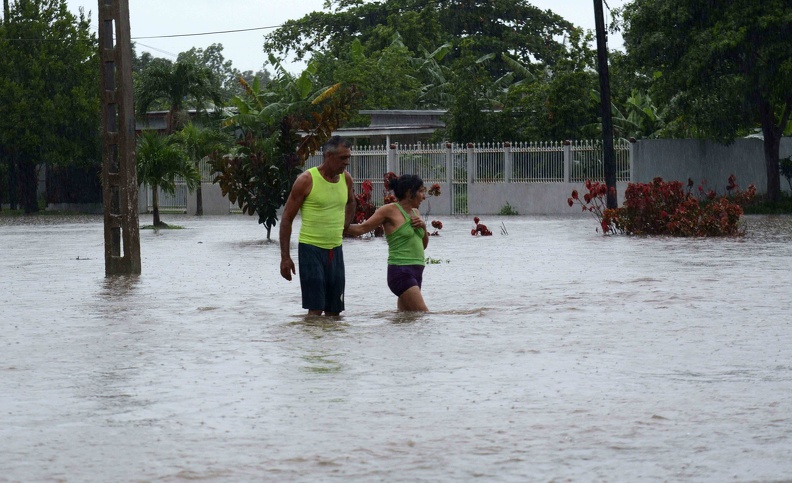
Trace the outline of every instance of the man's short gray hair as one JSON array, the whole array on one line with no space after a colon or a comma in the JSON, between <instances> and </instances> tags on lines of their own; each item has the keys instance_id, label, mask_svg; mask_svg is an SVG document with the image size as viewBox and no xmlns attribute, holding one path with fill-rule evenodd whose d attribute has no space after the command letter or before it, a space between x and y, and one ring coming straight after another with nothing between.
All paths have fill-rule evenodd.
<instances>
[{"instance_id":1,"label":"man's short gray hair","mask_svg":"<svg viewBox=\"0 0 792 483\"><path fill-rule=\"evenodd\" d=\"M334 153L341 147L351 148L351 142L343 137L337 135L329 138L326 143L322 147L323 157L327 156Z\"/></svg>"}]
</instances>

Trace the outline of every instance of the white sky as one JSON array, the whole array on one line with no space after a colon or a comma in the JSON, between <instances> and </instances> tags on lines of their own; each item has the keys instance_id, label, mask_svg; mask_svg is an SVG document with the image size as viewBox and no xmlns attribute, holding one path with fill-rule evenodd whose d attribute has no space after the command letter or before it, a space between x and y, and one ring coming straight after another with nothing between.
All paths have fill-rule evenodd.
<instances>
[{"instance_id":1,"label":"white sky","mask_svg":"<svg viewBox=\"0 0 792 483\"><path fill-rule=\"evenodd\" d=\"M131 34L137 45L138 54L147 51L154 56L175 60L177 54L193 47L204 48L213 43L223 43L225 59L232 61L236 69L258 71L267 58L262 50L263 36L273 30L272 28L242 32L170 38L136 38L143 37L225 31L278 26L290 19L298 19L311 12L323 9L323 0L129 0ZM593 0L528 0L543 11L549 9L576 25L593 31L595 26ZM70 10L76 13L81 6L91 14L94 30L97 24L96 12L100 0L67 0ZM606 24L611 22L607 9L620 7L631 0L604 0ZM609 38L610 49L623 47L621 37L617 35ZM292 65L289 70L299 70L304 66Z\"/></svg>"}]
</instances>

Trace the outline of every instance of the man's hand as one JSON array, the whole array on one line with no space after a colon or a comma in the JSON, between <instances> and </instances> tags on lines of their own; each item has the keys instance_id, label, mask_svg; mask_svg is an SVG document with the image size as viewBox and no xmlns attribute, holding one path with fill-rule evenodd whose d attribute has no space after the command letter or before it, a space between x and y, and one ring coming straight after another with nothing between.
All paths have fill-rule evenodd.
<instances>
[{"instance_id":1,"label":"man's hand","mask_svg":"<svg viewBox=\"0 0 792 483\"><path fill-rule=\"evenodd\" d=\"M293 261L290 257L282 259L280 267L280 272L283 278L289 281L293 280L292 279L292 274L296 274L295 266Z\"/></svg>"}]
</instances>

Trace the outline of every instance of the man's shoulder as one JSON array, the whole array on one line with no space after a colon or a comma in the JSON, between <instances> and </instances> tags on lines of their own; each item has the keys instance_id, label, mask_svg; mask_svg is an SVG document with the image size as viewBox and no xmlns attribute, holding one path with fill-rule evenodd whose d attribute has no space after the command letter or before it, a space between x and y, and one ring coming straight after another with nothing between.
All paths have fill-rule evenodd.
<instances>
[{"instance_id":1,"label":"man's shoulder","mask_svg":"<svg viewBox=\"0 0 792 483\"><path fill-rule=\"evenodd\" d=\"M312 184L312 174L307 170L297 176L295 180L293 187L300 189L307 190L311 188Z\"/></svg>"}]
</instances>

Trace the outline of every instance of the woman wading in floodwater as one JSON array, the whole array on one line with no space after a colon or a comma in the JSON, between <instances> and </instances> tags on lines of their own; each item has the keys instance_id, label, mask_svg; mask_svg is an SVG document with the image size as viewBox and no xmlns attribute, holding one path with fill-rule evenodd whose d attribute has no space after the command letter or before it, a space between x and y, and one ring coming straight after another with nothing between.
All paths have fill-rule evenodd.
<instances>
[{"instance_id":1,"label":"woman wading in floodwater","mask_svg":"<svg viewBox=\"0 0 792 483\"><path fill-rule=\"evenodd\" d=\"M422 276L425 265L424 249L428 246L428 234L425 223L418 214L418 208L426 196L426 189L421 178L416 175L403 175L396 179L390 180L389 185L398 201L383 206L376 210L372 216L363 223L349 225L346 234L353 236L359 236L369 232L382 224L388 245L388 266L387 279L390 290L398 297L397 308L403 311L428 311L421 292Z\"/></svg>"}]
</instances>

